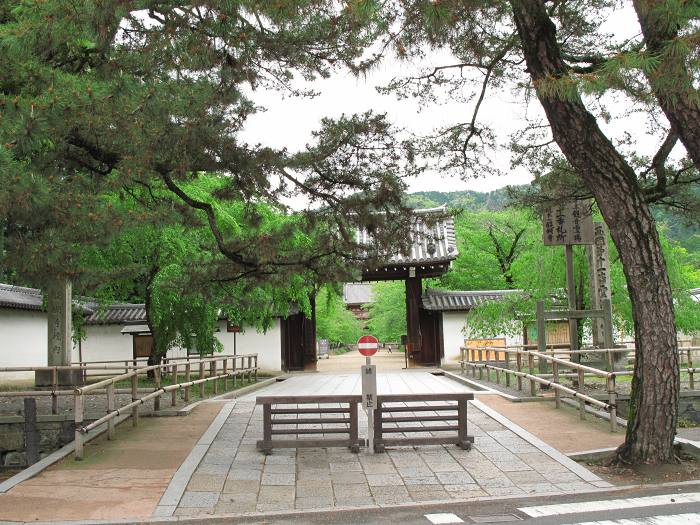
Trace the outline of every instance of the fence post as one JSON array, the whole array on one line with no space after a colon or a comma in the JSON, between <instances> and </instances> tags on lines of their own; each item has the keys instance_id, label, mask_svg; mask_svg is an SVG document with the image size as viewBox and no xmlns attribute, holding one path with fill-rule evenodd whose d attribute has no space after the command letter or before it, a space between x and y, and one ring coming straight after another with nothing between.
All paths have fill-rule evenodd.
<instances>
[{"instance_id":1,"label":"fence post","mask_svg":"<svg viewBox=\"0 0 700 525\"><path fill-rule=\"evenodd\" d=\"M113 382L108 384L106 388L107 402L107 413L109 414L115 410L115 387ZM108 429L107 436L108 440L114 439L115 427L115 422L114 418L110 418L107 423Z\"/></svg>"},{"instance_id":2,"label":"fence post","mask_svg":"<svg viewBox=\"0 0 700 525\"><path fill-rule=\"evenodd\" d=\"M578 402L579 400L579 413L581 421L586 419L586 405L583 399L579 397ZM583 371L580 369L578 369L579 385L578 383L577 392L583 393L583 388L584 384L583 379Z\"/></svg>"},{"instance_id":3,"label":"fence post","mask_svg":"<svg viewBox=\"0 0 700 525\"><path fill-rule=\"evenodd\" d=\"M24 398L24 429L25 449L28 466L31 466L39 460L39 446L40 438L37 427L37 422L36 399L32 397Z\"/></svg>"},{"instance_id":4,"label":"fence post","mask_svg":"<svg viewBox=\"0 0 700 525\"><path fill-rule=\"evenodd\" d=\"M480 348L478 351L479 376L479 379L482 380L483 378L483 367L481 366L483 363L483 352Z\"/></svg>"},{"instance_id":5,"label":"fence post","mask_svg":"<svg viewBox=\"0 0 700 525\"><path fill-rule=\"evenodd\" d=\"M188 359L185 366L185 377L184 381L186 385L184 388L184 402L187 403L189 402L189 392L190 386L186 384L190 382L191 368L191 366Z\"/></svg>"},{"instance_id":6,"label":"fence post","mask_svg":"<svg viewBox=\"0 0 700 525\"><path fill-rule=\"evenodd\" d=\"M56 392L58 388L58 372L57 367L53 367L52 372L52 414L58 414L58 396Z\"/></svg>"},{"instance_id":7,"label":"fence post","mask_svg":"<svg viewBox=\"0 0 700 525\"><path fill-rule=\"evenodd\" d=\"M249 355L247 359L247 367L248 369L247 380L250 384L252 377L252 356Z\"/></svg>"},{"instance_id":8,"label":"fence post","mask_svg":"<svg viewBox=\"0 0 700 525\"><path fill-rule=\"evenodd\" d=\"M689 382L689 386L690 390L694 390L694 377L693 366L691 349L688 349L688 364Z\"/></svg>"},{"instance_id":9,"label":"fence post","mask_svg":"<svg viewBox=\"0 0 700 525\"><path fill-rule=\"evenodd\" d=\"M132 402L137 401L138 399L138 375L134 369L133 372L134 376L131 376L131 388ZM132 409L132 426L137 426L139 421L139 405L135 405Z\"/></svg>"},{"instance_id":10,"label":"fence post","mask_svg":"<svg viewBox=\"0 0 700 525\"><path fill-rule=\"evenodd\" d=\"M554 361L552 363L553 383L559 384L559 366L558 362ZM561 406L560 393L559 389L555 387L554 389L555 399L555 407L558 408Z\"/></svg>"},{"instance_id":11,"label":"fence post","mask_svg":"<svg viewBox=\"0 0 700 525\"><path fill-rule=\"evenodd\" d=\"M522 355L520 351L516 354L516 367L518 372L522 374ZM517 377L517 387L519 391L523 391L522 378L519 374Z\"/></svg>"},{"instance_id":12,"label":"fence post","mask_svg":"<svg viewBox=\"0 0 700 525\"><path fill-rule=\"evenodd\" d=\"M205 366L204 361L200 360L199 367L199 380L204 379L205 371ZM205 395L205 387L204 382L203 382L199 384L199 395L201 399L204 399Z\"/></svg>"},{"instance_id":13,"label":"fence post","mask_svg":"<svg viewBox=\"0 0 700 525\"><path fill-rule=\"evenodd\" d=\"M383 407L381 399L378 397L376 400L376 407L374 411L374 452L385 452L385 446L383 442Z\"/></svg>"},{"instance_id":14,"label":"fence post","mask_svg":"<svg viewBox=\"0 0 700 525\"><path fill-rule=\"evenodd\" d=\"M534 357L531 352L528 355L528 373L533 376L534 362ZM532 379L530 379L530 396L535 397L536 395L536 382Z\"/></svg>"},{"instance_id":15,"label":"fence post","mask_svg":"<svg viewBox=\"0 0 700 525\"><path fill-rule=\"evenodd\" d=\"M159 364L154 370L155 390L159 390L161 387L161 369ZM160 396L154 397L154 411L159 411L161 407L160 406Z\"/></svg>"},{"instance_id":16,"label":"fence post","mask_svg":"<svg viewBox=\"0 0 700 525\"><path fill-rule=\"evenodd\" d=\"M224 376L223 381L224 391L228 391L228 359L224 357L223 362L223 374Z\"/></svg>"},{"instance_id":17,"label":"fence post","mask_svg":"<svg viewBox=\"0 0 700 525\"><path fill-rule=\"evenodd\" d=\"M175 361L172 368L172 376L171 383L174 385L178 383L178 365ZM177 390L173 390L171 394L171 406L176 406L177 402Z\"/></svg>"},{"instance_id":18,"label":"fence post","mask_svg":"<svg viewBox=\"0 0 700 525\"><path fill-rule=\"evenodd\" d=\"M358 401L349 401L349 408L350 412L349 417L350 418L349 425L349 435L351 444L349 448L354 453L359 453L359 449L360 447L359 443L358 426Z\"/></svg>"},{"instance_id":19,"label":"fence post","mask_svg":"<svg viewBox=\"0 0 700 525\"><path fill-rule=\"evenodd\" d=\"M271 445L272 436L271 403L263 403L263 446L262 450L266 455L271 453L272 449L272 443Z\"/></svg>"},{"instance_id":20,"label":"fence post","mask_svg":"<svg viewBox=\"0 0 700 525\"><path fill-rule=\"evenodd\" d=\"M458 447L465 450L471 450L471 443L468 439L468 435L467 428L468 424L467 415L467 399L460 399L457 401L458 413Z\"/></svg>"},{"instance_id":21,"label":"fence post","mask_svg":"<svg viewBox=\"0 0 700 525\"><path fill-rule=\"evenodd\" d=\"M217 376L217 360L213 360L210 365L210 376L215 377ZM213 393L214 395L218 394L218 381L219 380L215 379L212 381L213 385Z\"/></svg>"},{"instance_id":22,"label":"fence post","mask_svg":"<svg viewBox=\"0 0 700 525\"><path fill-rule=\"evenodd\" d=\"M258 380L257 376L258 370L258 356L259 355L255 354L254 359L254 381L256 384Z\"/></svg>"},{"instance_id":23,"label":"fence post","mask_svg":"<svg viewBox=\"0 0 700 525\"><path fill-rule=\"evenodd\" d=\"M616 384L615 375L611 374L608 378L608 402L610 406L610 431L614 433L617 431L617 418L616 395Z\"/></svg>"},{"instance_id":24,"label":"fence post","mask_svg":"<svg viewBox=\"0 0 700 525\"><path fill-rule=\"evenodd\" d=\"M74 437L75 449L74 454L75 460L83 460L83 435L82 431L83 417L83 399L82 394L76 389L74 396Z\"/></svg>"},{"instance_id":25,"label":"fence post","mask_svg":"<svg viewBox=\"0 0 700 525\"><path fill-rule=\"evenodd\" d=\"M506 369L510 370L510 354L508 350L504 350L505 366ZM506 387L510 388L511 384L511 375L508 371L505 374L505 379Z\"/></svg>"}]
</instances>

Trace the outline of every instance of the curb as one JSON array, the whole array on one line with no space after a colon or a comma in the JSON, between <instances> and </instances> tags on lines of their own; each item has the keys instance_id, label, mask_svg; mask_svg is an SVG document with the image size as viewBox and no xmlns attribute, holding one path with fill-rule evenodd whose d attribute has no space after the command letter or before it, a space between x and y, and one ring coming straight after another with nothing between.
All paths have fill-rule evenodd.
<instances>
[{"instance_id":1,"label":"curb","mask_svg":"<svg viewBox=\"0 0 700 525\"><path fill-rule=\"evenodd\" d=\"M172 516L192 476L200 462L210 447L213 441L224 424L234 407L236 402L233 400L224 405L211 424L200 438L187 457L172 477L155 510L152 516L167 517Z\"/></svg>"},{"instance_id":2,"label":"curb","mask_svg":"<svg viewBox=\"0 0 700 525\"><path fill-rule=\"evenodd\" d=\"M570 496L571 494L558 492L527 495L486 496L470 499L455 499L380 505L372 505L353 507L338 507L322 509L315 509L238 513L225 513L212 515L190 516L183 516L128 518L109 520L74 520L52 521L16 522L0 522L0 525L8 524L17 525L21 524L46 525L96 525L146 523L157 525L171 523L190 524L211 523L230 523L234 519L252 523L262 523L265 519L290 517L290 521L297 519L305 515L320 515L330 513L338 513L387 509L418 509L440 507L447 505L506 501L511 500L521 500L538 499L556 496ZM579 491L575 494L584 494L615 493L639 489L674 488L700 485L700 479L682 482L669 482L651 485L628 485Z\"/></svg>"}]
</instances>

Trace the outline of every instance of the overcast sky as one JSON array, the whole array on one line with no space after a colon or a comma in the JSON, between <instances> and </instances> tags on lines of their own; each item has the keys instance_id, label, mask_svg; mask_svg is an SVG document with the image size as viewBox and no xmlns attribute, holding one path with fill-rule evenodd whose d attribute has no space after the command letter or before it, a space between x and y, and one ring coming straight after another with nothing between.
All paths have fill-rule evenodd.
<instances>
[{"instance_id":1,"label":"overcast sky","mask_svg":"<svg viewBox=\"0 0 700 525\"><path fill-rule=\"evenodd\" d=\"M318 128L320 120L323 116L337 117L343 114L360 113L371 109L377 112L386 112L390 121L401 127L418 134L426 134L445 124L469 121L473 107L471 103L422 106L417 99L397 100L395 96L378 94L376 87L386 84L393 77L417 72L420 66L432 66L450 63L449 57L442 56L426 63L412 65L390 60L378 68L365 78L357 78L346 71L308 85L321 94L312 99L283 98L276 92L256 91L252 96L255 101L269 110L250 117L243 134L244 139L252 143L260 143L274 147L286 147L292 151L301 149L310 139L311 131ZM533 179L525 169L511 170L508 154L502 154L495 159L497 166L508 174L502 176L470 177L463 180L457 177L446 178L435 172L425 174L409 182L409 192L429 190L450 191L469 189L479 191L488 191L512 184L527 184ZM501 143L506 144L509 134L520 126L525 109L512 93L488 91L479 119L495 126ZM657 141L641 132L645 127L645 117L637 115L601 127L612 137L620 136L626 131L632 133L638 144L654 147ZM639 31L633 12L629 8L620 10L611 17L604 29L613 32L618 39L628 38ZM541 109L535 101L528 110L530 114ZM626 110L624 103L612 106L618 113Z\"/></svg>"}]
</instances>

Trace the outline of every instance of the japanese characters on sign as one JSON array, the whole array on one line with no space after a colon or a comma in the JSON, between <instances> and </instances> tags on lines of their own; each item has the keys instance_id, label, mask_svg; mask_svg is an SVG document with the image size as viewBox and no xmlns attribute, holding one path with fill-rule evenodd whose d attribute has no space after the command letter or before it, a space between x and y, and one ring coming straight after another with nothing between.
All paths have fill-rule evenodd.
<instances>
[{"instance_id":1,"label":"japanese characters on sign","mask_svg":"<svg viewBox=\"0 0 700 525\"><path fill-rule=\"evenodd\" d=\"M560 245L593 244L593 225L591 211L591 201L573 201L561 202L546 209L543 215L543 240L545 245Z\"/></svg>"},{"instance_id":2,"label":"japanese characters on sign","mask_svg":"<svg viewBox=\"0 0 700 525\"><path fill-rule=\"evenodd\" d=\"M361 367L362 377L362 404L364 409L367 410L374 409L376 405L377 386L376 377L376 365L364 365Z\"/></svg>"},{"instance_id":3,"label":"japanese characters on sign","mask_svg":"<svg viewBox=\"0 0 700 525\"><path fill-rule=\"evenodd\" d=\"M595 278L598 300L611 298L608 249L605 224L597 221L594 225L595 232L594 241L594 257L596 280Z\"/></svg>"}]
</instances>

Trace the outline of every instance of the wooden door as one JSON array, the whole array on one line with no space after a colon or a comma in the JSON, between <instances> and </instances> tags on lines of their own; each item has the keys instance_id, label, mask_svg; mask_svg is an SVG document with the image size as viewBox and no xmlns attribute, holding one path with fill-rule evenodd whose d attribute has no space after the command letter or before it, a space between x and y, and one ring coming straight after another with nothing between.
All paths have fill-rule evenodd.
<instances>
[{"instance_id":1,"label":"wooden door","mask_svg":"<svg viewBox=\"0 0 700 525\"><path fill-rule=\"evenodd\" d=\"M152 335L133 335L133 357L136 358L148 357L151 355L153 348L153 340Z\"/></svg>"}]
</instances>

